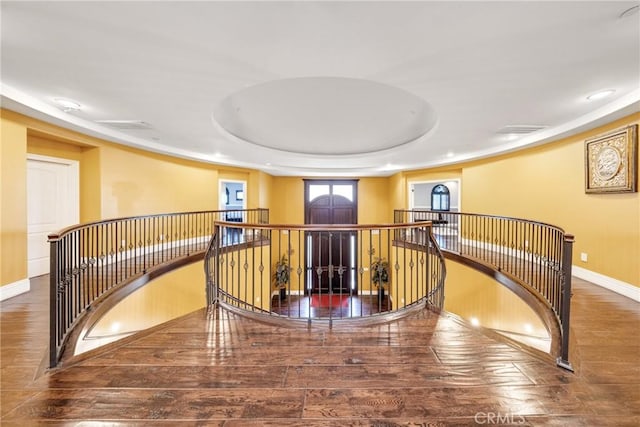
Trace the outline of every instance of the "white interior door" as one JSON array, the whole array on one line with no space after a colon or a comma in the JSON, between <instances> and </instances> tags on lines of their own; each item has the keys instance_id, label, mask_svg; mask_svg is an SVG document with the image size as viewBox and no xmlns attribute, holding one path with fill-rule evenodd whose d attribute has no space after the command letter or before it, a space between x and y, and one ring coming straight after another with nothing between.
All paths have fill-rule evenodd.
<instances>
[{"instance_id":1,"label":"white interior door","mask_svg":"<svg viewBox=\"0 0 640 427\"><path fill-rule=\"evenodd\" d=\"M29 155L27 162L27 220L28 254L28 276L33 277L49 273L49 245L47 241L48 234L79 222L79 171L78 162L41 156Z\"/></svg>"}]
</instances>

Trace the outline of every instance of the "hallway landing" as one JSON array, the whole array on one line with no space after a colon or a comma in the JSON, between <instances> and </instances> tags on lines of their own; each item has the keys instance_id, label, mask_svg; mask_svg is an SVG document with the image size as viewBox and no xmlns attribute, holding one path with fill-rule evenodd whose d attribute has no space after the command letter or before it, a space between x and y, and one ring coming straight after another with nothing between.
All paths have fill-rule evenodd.
<instances>
[{"instance_id":1,"label":"hallway landing","mask_svg":"<svg viewBox=\"0 0 640 427\"><path fill-rule=\"evenodd\" d=\"M150 330L72 366L36 376L47 346L48 316L47 277L32 280L32 292L1 302L1 425L6 426L49 425L157 425L260 426L412 426L485 425L640 426L640 304L583 281L574 278L571 358L576 373L571 373L485 335L449 317L423 311L403 319L373 326L349 326L274 327L218 309L211 317L203 309Z\"/></svg>"}]
</instances>

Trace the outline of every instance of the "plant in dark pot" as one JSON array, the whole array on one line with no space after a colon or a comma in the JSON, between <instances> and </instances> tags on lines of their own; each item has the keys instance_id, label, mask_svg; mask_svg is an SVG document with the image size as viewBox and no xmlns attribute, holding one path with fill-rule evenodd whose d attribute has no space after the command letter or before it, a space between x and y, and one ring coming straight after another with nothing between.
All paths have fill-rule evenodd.
<instances>
[{"instance_id":1,"label":"plant in dark pot","mask_svg":"<svg viewBox=\"0 0 640 427\"><path fill-rule=\"evenodd\" d=\"M276 262L273 275L272 280L276 289L278 289L280 293L280 299L282 300L286 299L286 287L289 282L290 278L290 273L291 269L289 265L289 261L284 253L280 260Z\"/></svg>"},{"instance_id":2,"label":"plant in dark pot","mask_svg":"<svg viewBox=\"0 0 640 427\"><path fill-rule=\"evenodd\" d=\"M371 271L371 276L373 283L377 286L378 290L378 298L380 302L384 301L385 297L385 290L384 286L389 282L389 263L385 258L377 257L371 265L370 269Z\"/></svg>"}]
</instances>

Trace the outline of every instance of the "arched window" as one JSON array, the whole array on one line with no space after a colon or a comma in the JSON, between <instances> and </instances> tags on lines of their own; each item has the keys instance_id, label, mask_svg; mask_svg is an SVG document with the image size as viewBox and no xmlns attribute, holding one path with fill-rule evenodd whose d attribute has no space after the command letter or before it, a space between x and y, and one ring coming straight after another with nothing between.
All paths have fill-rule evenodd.
<instances>
[{"instance_id":1,"label":"arched window","mask_svg":"<svg viewBox=\"0 0 640 427\"><path fill-rule=\"evenodd\" d=\"M438 184L432 189L431 194L431 209L435 211L450 211L450 193L448 187L442 184Z\"/></svg>"}]
</instances>

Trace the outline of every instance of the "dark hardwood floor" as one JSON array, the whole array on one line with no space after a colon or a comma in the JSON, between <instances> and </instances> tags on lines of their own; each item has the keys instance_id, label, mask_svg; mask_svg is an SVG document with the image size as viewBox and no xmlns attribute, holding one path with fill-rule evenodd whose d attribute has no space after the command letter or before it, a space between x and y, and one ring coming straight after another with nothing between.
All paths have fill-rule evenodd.
<instances>
[{"instance_id":1,"label":"dark hardwood floor","mask_svg":"<svg viewBox=\"0 0 640 427\"><path fill-rule=\"evenodd\" d=\"M271 307L272 312L284 316L296 318L316 318L320 317L337 319L344 318L369 316L386 312L393 308L388 295L380 296L376 294L368 295L357 295L351 296L347 294L320 295L315 293L313 296L293 295L289 295L284 298L277 296L272 296Z\"/></svg>"},{"instance_id":2,"label":"dark hardwood floor","mask_svg":"<svg viewBox=\"0 0 640 427\"><path fill-rule=\"evenodd\" d=\"M68 367L36 375L47 347L48 321L47 277L32 280L32 292L1 302L1 425L6 426L53 425L76 426L167 425L262 426L412 426L481 425L640 426L640 303L574 278L571 361L576 373L570 373L448 318L424 310L404 319L373 326L342 326L336 321L332 330L323 325L276 327L220 310L209 316L202 310L163 325L128 342Z\"/></svg>"}]
</instances>

